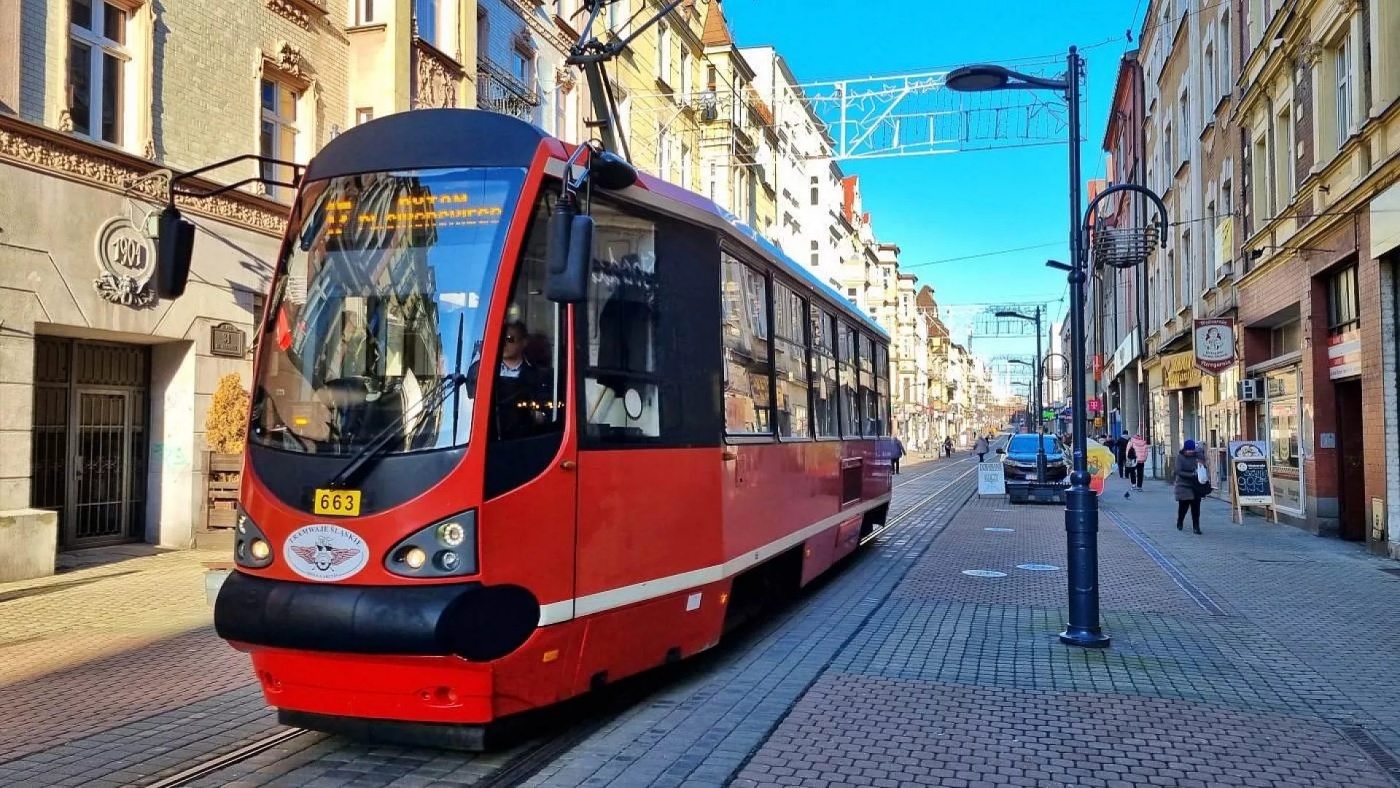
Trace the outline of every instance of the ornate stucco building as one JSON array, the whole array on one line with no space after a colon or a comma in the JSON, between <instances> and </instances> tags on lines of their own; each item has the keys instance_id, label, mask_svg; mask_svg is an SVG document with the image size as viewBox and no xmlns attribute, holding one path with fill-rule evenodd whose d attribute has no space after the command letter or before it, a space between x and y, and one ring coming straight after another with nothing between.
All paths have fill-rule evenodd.
<instances>
[{"instance_id":1,"label":"ornate stucco building","mask_svg":"<svg viewBox=\"0 0 1400 788\"><path fill-rule=\"evenodd\" d=\"M301 162L353 119L346 40L338 33L352 11L342 2L240 0L221 4L81 1L61 4L7 3L0 10L0 200L0 418L0 512L52 511L60 546L72 548L133 540L187 547L203 514L204 413L220 375L236 371L247 384L253 326L277 251L289 188L231 191L217 197L176 199L196 227L194 275L184 298L173 303L157 299L151 282L154 266L150 219L164 202L171 173L254 153ZM244 159L180 185L194 192L257 175L260 165ZM285 181L289 168L263 164L265 174Z\"/></svg>"}]
</instances>

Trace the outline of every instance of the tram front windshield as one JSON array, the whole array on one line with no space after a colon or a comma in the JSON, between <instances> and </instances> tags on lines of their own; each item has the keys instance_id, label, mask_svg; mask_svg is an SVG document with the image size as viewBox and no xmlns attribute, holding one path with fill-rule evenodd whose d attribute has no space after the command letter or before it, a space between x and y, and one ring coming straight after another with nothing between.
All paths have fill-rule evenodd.
<instances>
[{"instance_id":1,"label":"tram front windshield","mask_svg":"<svg viewBox=\"0 0 1400 788\"><path fill-rule=\"evenodd\" d=\"M479 362L490 292L498 276L503 243L525 173L515 168L473 168L363 174L309 183L292 214L295 227L277 271L253 389L251 439L255 444L292 452L353 455L387 430L392 438L377 454L450 448L467 444L475 395L475 365ZM469 384L450 386L456 375L468 375ZM451 389L440 405L434 394Z\"/></svg>"}]
</instances>

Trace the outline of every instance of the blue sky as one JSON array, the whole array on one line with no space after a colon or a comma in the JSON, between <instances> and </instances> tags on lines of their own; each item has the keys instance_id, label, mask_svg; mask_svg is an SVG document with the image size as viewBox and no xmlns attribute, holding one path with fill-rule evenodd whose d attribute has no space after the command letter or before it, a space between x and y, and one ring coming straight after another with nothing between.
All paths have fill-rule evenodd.
<instances>
[{"instance_id":1,"label":"blue sky","mask_svg":"<svg viewBox=\"0 0 1400 788\"><path fill-rule=\"evenodd\" d=\"M1006 62L1041 56L1040 65L1024 70L1046 76L1061 76L1068 46L1078 45L1087 60L1087 106L1083 152L1085 178L1101 177L1107 161L1100 151L1120 58L1130 46L1124 35L1132 27L1135 41L1145 0L979 0L868 0L859 4L829 0L724 0L723 6L739 46L773 45L802 82L946 69L975 62ZM846 173L860 175L863 198L879 239L900 245L902 267L933 286L963 341L971 315L988 302L1050 302L1049 314L1059 318L1066 308L1064 274L1044 267L1046 258L1066 259L1068 246L1067 147L1060 145L839 162ZM977 355L1034 352L1033 340L972 340ZM1043 244L1052 246L1013 253L947 262L935 262Z\"/></svg>"}]
</instances>

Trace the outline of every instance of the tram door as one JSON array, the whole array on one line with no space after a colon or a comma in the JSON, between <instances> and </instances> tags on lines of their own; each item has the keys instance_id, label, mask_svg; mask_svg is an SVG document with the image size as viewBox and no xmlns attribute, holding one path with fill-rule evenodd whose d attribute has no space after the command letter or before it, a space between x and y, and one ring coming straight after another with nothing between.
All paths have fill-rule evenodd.
<instances>
[{"instance_id":1,"label":"tram door","mask_svg":"<svg viewBox=\"0 0 1400 788\"><path fill-rule=\"evenodd\" d=\"M34 506L58 511L60 548L75 549L140 540L144 536L147 444L148 352L147 347L83 341L43 336L36 338L31 497Z\"/></svg>"}]
</instances>

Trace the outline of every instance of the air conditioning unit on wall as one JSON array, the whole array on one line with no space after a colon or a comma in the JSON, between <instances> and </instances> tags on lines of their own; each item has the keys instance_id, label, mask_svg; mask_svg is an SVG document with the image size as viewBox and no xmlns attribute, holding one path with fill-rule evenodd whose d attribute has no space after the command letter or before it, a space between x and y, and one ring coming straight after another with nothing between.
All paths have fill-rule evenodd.
<instances>
[{"instance_id":1,"label":"air conditioning unit on wall","mask_svg":"<svg viewBox=\"0 0 1400 788\"><path fill-rule=\"evenodd\" d=\"M1238 387L1238 399L1245 402L1256 401L1261 401L1265 399L1264 380L1260 378L1249 378L1239 382Z\"/></svg>"}]
</instances>

